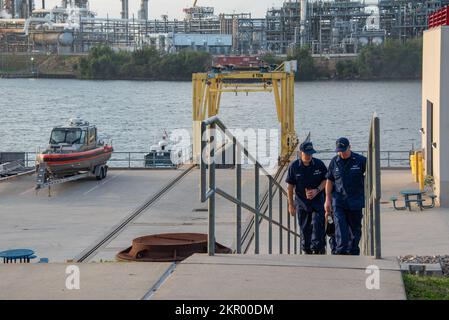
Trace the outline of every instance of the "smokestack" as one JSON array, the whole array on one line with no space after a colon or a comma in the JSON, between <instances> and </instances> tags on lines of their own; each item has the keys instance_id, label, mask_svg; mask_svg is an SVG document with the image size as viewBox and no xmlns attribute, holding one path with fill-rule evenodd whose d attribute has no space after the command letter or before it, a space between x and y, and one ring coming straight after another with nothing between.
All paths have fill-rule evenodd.
<instances>
[{"instance_id":1,"label":"smokestack","mask_svg":"<svg viewBox=\"0 0 449 320\"><path fill-rule=\"evenodd\" d=\"M138 14L139 18L140 19L144 20L148 20L148 6L149 8L148 2L150 1L146 0L141 0L141 4L140 9Z\"/></svg>"},{"instance_id":2,"label":"smokestack","mask_svg":"<svg viewBox=\"0 0 449 320\"><path fill-rule=\"evenodd\" d=\"M42 9L45 9L45 0L42 0Z\"/></svg>"},{"instance_id":3,"label":"smokestack","mask_svg":"<svg viewBox=\"0 0 449 320\"><path fill-rule=\"evenodd\" d=\"M31 17L34 6L34 0L28 0L28 16L25 18Z\"/></svg>"},{"instance_id":4,"label":"smokestack","mask_svg":"<svg viewBox=\"0 0 449 320\"><path fill-rule=\"evenodd\" d=\"M127 0L121 0L122 4L121 18L124 19L129 19L129 1Z\"/></svg>"}]
</instances>

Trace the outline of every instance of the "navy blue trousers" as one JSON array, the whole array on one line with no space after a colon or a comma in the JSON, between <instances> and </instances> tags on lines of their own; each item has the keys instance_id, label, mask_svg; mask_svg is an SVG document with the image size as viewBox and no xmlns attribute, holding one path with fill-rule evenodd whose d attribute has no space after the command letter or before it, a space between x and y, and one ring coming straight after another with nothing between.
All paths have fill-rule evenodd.
<instances>
[{"instance_id":1,"label":"navy blue trousers","mask_svg":"<svg viewBox=\"0 0 449 320\"><path fill-rule=\"evenodd\" d=\"M362 222L363 214L362 209L356 210L351 210L336 206L334 209L335 233L335 238L336 244L335 253L341 255L360 255L360 251L359 244L361 238L361 234Z\"/></svg>"},{"instance_id":2,"label":"navy blue trousers","mask_svg":"<svg viewBox=\"0 0 449 320\"><path fill-rule=\"evenodd\" d=\"M325 213L324 209L313 211L309 211L302 208L297 208L298 221L299 227L301 231L301 247L304 253L312 253L312 251L320 251L320 252L325 250Z\"/></svg>"}]
</instances>

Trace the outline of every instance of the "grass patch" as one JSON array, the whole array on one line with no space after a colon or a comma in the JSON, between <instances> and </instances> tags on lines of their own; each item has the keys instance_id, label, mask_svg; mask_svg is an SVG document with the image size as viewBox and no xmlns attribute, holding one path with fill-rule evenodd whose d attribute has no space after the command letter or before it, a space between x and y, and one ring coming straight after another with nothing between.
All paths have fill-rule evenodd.
<instances>
[{"instance_id":1,"label":"grass patch","mask_svg":"<svg viewBox=\"0 0 449 320\"><path fill-rule=\"evenodd\" d=\"M405 288L408 300L449 300L449 277L432 277L426 276L422 277L408 274L404 274L403 278L404 280Z\"/></svg>"}]
</instances>

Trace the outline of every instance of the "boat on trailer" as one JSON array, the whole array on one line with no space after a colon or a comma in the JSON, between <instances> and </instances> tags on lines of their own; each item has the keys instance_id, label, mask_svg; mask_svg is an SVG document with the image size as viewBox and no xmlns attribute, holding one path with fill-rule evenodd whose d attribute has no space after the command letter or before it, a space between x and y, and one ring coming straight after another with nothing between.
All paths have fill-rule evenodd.
<instances>
[{"instance_id":1,"label":"boat on trailer","mask_svg":"<svg viewBox=\"0 0 449 320\"><path fill-rule=\"evenodd\" d=\"M44 174L43 180L68 177L87 172L94 176L99 180L106 178L108 168L106 164L112 155L113 149L112 145L98 138L97 128L88 122L78 119L71 119L67 126L59 126L52 129L48 148L43 152L37 155L37 171Z\"/></svg>"}]
</instances>

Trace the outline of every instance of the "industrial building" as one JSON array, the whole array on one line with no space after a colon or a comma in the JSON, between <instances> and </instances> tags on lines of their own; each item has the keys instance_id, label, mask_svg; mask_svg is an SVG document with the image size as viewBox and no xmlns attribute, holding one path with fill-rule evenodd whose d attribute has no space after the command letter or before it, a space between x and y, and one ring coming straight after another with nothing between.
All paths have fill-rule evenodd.
<instances>
[{"instance_id":1,"label":"industrial building","mask_svg":"<svg viewBox=\"0 0 449 320\"><path fill-rule=\"evenodd\" d=\"M89 8L89 0L62 0L59 6L46 9L45 0L0 0L0 51L5 52L28 52L35 51L55 53L78 53L87 52L93 45L104 44L118 49L131 50L147 45L152 45L167 52L174 52L186 48L210 52L214 54L260 54L270 52L276 54L287 54L290 49L300 46L308 46L314 54L355 54L366 44L381 44L387 39L398 39L402 41L421 36L428 24L427 15L449 4L449 0L380 0L375 4L361 0L335 0L331 1L311 0L285 1L281 7L268 9L265 17L256 18L250 13L215 13L214 7L203 7L194 2L192 7L183 9L185 16L183 20L171 19L165 15L158 19L148 19L152 3L148 0L140 0L140 7L137 17L129 13L129 0L113 0L121 3L121 18L97 17Z\"/></svg>"}]
</instances>

